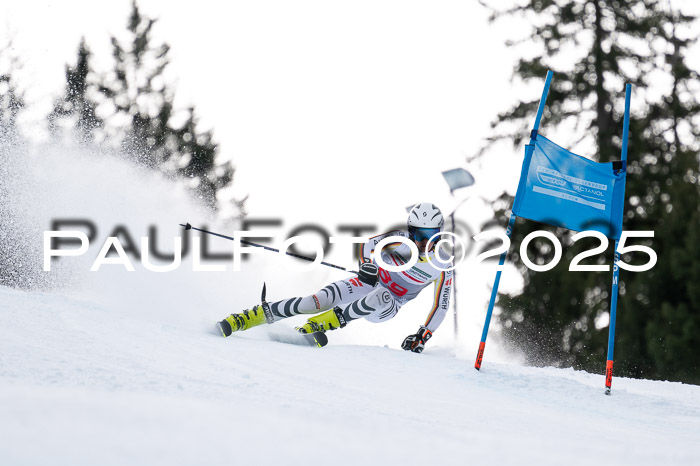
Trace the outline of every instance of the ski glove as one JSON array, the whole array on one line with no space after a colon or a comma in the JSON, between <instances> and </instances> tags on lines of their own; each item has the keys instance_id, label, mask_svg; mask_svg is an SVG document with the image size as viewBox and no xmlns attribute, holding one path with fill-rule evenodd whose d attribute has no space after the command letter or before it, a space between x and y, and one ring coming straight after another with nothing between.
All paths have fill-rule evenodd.
<instances>
[{"instance_id":1,"label":"ski glove","mask_svg":"<svg viewBox=\"0 0 700 466\"><path fill-rule=\"evenodd\" d=\"M432 332L424 327L420 327L418 332L405 338L402 344L402 348L407 351L409 350L413 352L420 353L423 351L425 344L432 336Z\"/></svg>"},{"instance_id":2,"label":"ski glove","mask_svg":"<svg viewBox=\"0 0 700 466\"><path fill-rule=\"evenodd\" d=\"M373 287L377 284L378 278L378 265L368 262L366 263L362 263L359 267L358 278L361 282Z\"/></svg>"}]
</instances>

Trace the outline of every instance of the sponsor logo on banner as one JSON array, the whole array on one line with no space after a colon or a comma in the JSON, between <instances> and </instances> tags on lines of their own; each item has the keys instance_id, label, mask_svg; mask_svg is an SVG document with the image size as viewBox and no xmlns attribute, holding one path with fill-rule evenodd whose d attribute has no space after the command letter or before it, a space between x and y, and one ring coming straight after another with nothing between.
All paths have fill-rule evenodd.
<instances>
[{"instance_id":1,"label":"sponsor logo on banner","mask_svg":"<svg viewBox=\"0 0 700 466\"><path fill-rule=\"evenodd\" d=\"M573 202L589 206L599 210L606 210L605 197L605 192L609 190L607 185L564 174L556 170L542 166L536 166L537 178L542 186L533 186L532 191L548 196Z\"/></svg>"}]
</instances>

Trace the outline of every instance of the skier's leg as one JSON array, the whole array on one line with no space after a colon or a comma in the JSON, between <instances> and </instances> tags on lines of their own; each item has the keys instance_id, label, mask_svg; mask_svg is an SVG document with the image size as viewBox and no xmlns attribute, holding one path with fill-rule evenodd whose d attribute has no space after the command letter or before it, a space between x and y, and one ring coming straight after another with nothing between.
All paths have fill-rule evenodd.
<instances>
[{"instance_id":1,"label":"skier's leg","mask_svg":"<svg viewBox=\"0 0 700 466\"><path fill-rule=\"evenodd\" d=\"M251 309L245 310L240 313L234 313L218 323L219 328L224 336L229 336L232 332L245 330L266 323L270 323L299 314L314 314L331 309L338 305L359 299L368 294L375 288L363 283L355 277L345 279L334 282L320 290L315 294L304 297L294 297L269 304L271 321L267 321L261 305L255 306Z\"/></svg>"},{"instance_id":2,"label":"skier's leg","mask_svg":"<svg viewBox=\"0 0 700 466\"><path fill-rule=\"evenodd\" d=\"M304 297L295 297L280 301L270 304L270 309L276 321L299 314L314 314L328 310L340 305L357 300L369 294L375 288L365 284L353 277L334 282L323 288L314 294Z\"/></svg>"},{"instance_id":3,"label":"skier's leg","mask_svg":"<svg viewBox=\"0 0 700 466\"><path fill-rule=\"evenodd\" d=\"M324 332L326 331L344 327L350 321L358 319L363 317L373 322L379 322L390 319L395 316L401 306L386 288L380 286L375 288L365 296L355 301L345 305L341 305L308 319L306 323L296 329L302 333Z\"/></svg>"},{"instance_id":4,"label":"skier's leg","mask_svg":"<svg viewBox=\"0 0 700 466\"><path fill-rule=\"evenodd\" d=\"M391 319L397 314L402 304L395 300L391 293L387 289L382 286L378 286L374 291L361 299L346 305L342 307L342 314L345 321L348 322L355 319L364 318L372 322L379 322Z\"/></svg>"}]
</instances>

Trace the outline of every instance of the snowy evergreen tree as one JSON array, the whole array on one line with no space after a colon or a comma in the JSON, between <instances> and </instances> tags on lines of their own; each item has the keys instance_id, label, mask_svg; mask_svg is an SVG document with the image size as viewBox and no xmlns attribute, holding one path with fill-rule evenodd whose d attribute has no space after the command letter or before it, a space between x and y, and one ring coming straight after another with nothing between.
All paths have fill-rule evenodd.
<instances>
[{"instance_id":1,"label":"snowy evergreen tree","mask_svg":"<svg viewBox=\"0 0 700 466\"><path fill-rule=\"evenodd\" d=\"M63 137L62 124L71 127L73 139L81 144L95 141L95 131L103 126L103 122L96 114L96 103L91 95L96 92L96 83L89 80L93 75L90 65L91 54L83 38L79 45L76 64L74 67L66 66L66 89L64 95L55 101L53 110L48 117L50 135L55 140Z\"/></svg>"},{"instance_id":2,"label":"snowy evergreen tree","mask_svg":"<svg viewBox=\"0 0 700 466\"><path fill-rule=\"evenodd\" d=\"M234 170L230 162L217 163L218 146L214 143L211 131L201 131L197 126L194 108L178 111L174 106L174 92L167 82L165 71L169 64L169 46L165 43L154 45L151 32L157 20L143 15L134 1L127 28L128 40L122 41L113 36L112 41L114 68L103 81L101 91L104 97L99 109L106 111L107 137L118 142L121 150L128 154L138 163L171 175L183 175L188 179L197 196L208 206L215 209L217 205L217 192L231 184Z\"/></svg>"},{"instance_id":3,"label":"snowy evergreen tree","mask_svg":"<svg viewBox=\"0 0 700 466\"><path fill-rule=\"evenodd\" d=\"M34 274L28 272L30 260L26 257L32 243L25 237L17 233L24 225L22 214L12 202L15 193L22 181L21 158L25 156L26 145L18 126L18 119L25 107L24 93L17 82L16 73L19 67L19 60L11 52L13 46L9 45L0 50L0 220L0 285L6 286L27 288L33 285Z\"/></svg>"},{"instance_id":4,"label":"snowy evergreen tree","mask_svg":"<svg viewBox=\"0 0 700 466\"><path fill-rule=\"evenodd\" d=\"M17 61L15 57L10 56L8 51L10 47L0 51L0 65L3 67L0 70L0 147L6 148L11 146L16 142L19 135L17 125L17 119L21 111L25 106L23 93L19 90L18 85L14 76L14 70L17 65Z\"/></svg>"}]
</instances>

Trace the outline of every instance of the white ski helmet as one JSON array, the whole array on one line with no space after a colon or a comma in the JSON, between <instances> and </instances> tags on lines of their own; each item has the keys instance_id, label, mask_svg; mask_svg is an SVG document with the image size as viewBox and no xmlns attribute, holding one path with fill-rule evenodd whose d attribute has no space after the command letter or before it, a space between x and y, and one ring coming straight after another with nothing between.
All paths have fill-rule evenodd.
<instances>
[{"instance_id":1,"label":"white ski helmet","mask_svg":"<svg viewBox=\"0 0 700 466\"><path fill-rule=\"evenodd\" d=\"M416 229L428 229L432 230L436 233L442 230L444 223L443 215L438 207L431 203L419 203L413 207L409 213L407 224L409 232L409 236L413 239Z\"/></svg>"}]
</instances>

